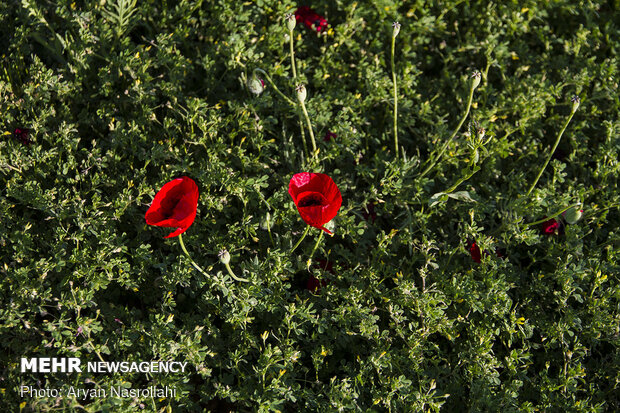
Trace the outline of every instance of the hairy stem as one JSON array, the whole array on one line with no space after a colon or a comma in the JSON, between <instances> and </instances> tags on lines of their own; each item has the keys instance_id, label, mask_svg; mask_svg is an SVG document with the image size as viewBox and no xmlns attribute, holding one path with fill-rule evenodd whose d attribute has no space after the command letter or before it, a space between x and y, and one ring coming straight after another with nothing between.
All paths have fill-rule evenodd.
<instances>
[{"instance_id":1,"label":"hairy stem","mask_svg":"<svg viewBox=\"0 0 620 413\"><path fill-rule=\"evenodd\" d=\"M448 140L444 144L436 157L426 169L420 174L419 178L424 177L437 163L440 160L448 146L454 138L462 126L469 114L473 98L474 88L473 82L470 87L467 105L466 110L458 125Z\"/></svg>"},{"instance_id":2,"label":"hairy stem","mask_svg":"<svg viewBox=\"0 0 620 413\"><path fill-rule=\"evenodd\" d=\"M207 277L211 276L205 272L191 257L186 248L183 241L182 234L179 234L178 238L179 240L180 245L183 251L187 257L190 261L193 267L198 271Z\"/></svg>"},{"instance_id":3,"label":"hairy stem","mask_svg":"<svg viewBox=\"0 0 620 413\"><path fill-rule=\"evenodd\" d=\"M237 277L232 270L229 263L226 263L225 266L230 276L235 280L241 282L248 282L250 281L244 278L238 277Z\"/></svg>"},{"instance_id":4,"label":"hairy stem","mask_svg":"<svg viewBox=\"0 0 620 413\"><path fill-rule=\"evenodd\" d=\"M292 253L294 252L306 236L308 234L310 227L311 226L307 225L305 230L303 234L292 249L291 252Z\"/></svg>"},{"instance_id":5,"label":"hairy stem","mask_svg":"<svg viewBox=\"0 0 620 413\"><path fill-rule=\"evenodd\" d=\"M394 139L395 155L398 160L399 155L398 144L398 124L397 126L398 107L397 86L396 73L394 60L395 50L395 40L396 36L392 36L391 47L391 64L393 85L394 105L393 121Z\"/></svg>"},{"instance_id":6,"label":"hairy stem","mask_svg":"<svg viewBox=\"0 0 620 413\"><path fill-rule=\"evenodd\" d=\"M259 68L258 68L254 70L255 73L258 72L262 74L269 83L280 96L288 103L293 106L296 106L295 102L282 93L273 82L269 75L263 70Z\"/></svg>"},{"instance_id":7,"label":"hairy stem","mask_svg":"<svg viewBox=\"0 0 620 413\"><path fill-rule=\"evenodd\" d=\"M568 125L574 116L575 110L573 110L570 115L567 119L563 127L559 133L556 139L555 143L553 147L549 153L547 158L544 164L533 183L531 185L528 191L526 196L529 196L533 190L543 173L545 169L549 163L558 145L562 136Z\"/></svg>"},{"instance_id":8,"label":"hairy stem","mask_svg":"<svg viewBox=\"0 0 620 413\"><path fill-rule=\"evenodd\" d=\"M301 107L303 111L304 116L306 120L311 140L313 156L316 156L316 153L317 149L314 135L310 119L304 102L300 100Z\"/></svg>"}]
</instances>

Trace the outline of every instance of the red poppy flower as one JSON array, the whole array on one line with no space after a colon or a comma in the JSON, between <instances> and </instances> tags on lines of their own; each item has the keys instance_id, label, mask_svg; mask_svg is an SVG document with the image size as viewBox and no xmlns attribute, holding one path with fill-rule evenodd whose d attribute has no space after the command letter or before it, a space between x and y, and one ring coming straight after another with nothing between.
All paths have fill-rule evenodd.
<instances>
[{"instance_id":1,"label":"red poppy flower","mask_svg":"<svg viewBox=\"0 0 620 413\"><path fill-rule=\"evenodd\" d=\"M329 140L336 139L338 135L330 131L328 131L324 136L323 140L326 142L331 141Z\"/></svg>"},{"instance_id":2,"label":"red poppy flower","mask_svg":"<svg viewBox=\"0 0 620 413\"><path fill-rule=\"evenodd\" d=\"M294 202L302 219L309 225L321 229L329 234L332 233L323 226L336 216L342 203L341 193L336 185L330 177L324 174L316 173L303 172L296 174L291 178L288 191Z\"/></svg>"},{"instance_id":3,"label":"red poppy flower","mask_svg":"<svg viewBox=\"0 0 620 413\"><path fill-rule=\"evenodd\" d=\"M560 222L553 218L549 220L542 223L542 230L543 234L548 235L552 235L556 234L556 232L560 231ZM547 217L542 217L545 218Z\"/></svg>"},{"instance_id":4,"label":"red poppy flower","mask_svg":"<svg viewBox=\"0 0 620 413\"><path fill-rule=\"evenodd\" d=\"M481 252L479 246L475 243L477 242L471 242L468 248L473 261L479 263L481 263Z\"/></svg>"},{"instance_id":5,"label":"red poppy flower","mask_svg":"<svg viewBox=\"0 0 620 413\"><path fill-rule=\"evenodd\" d=\"M177 236L183 233L191 226L195 219L199 194L197 185L193 180L187 177L183 176L165 184L156 195L150 207L145 215L146 223L155 226L176 228L177 229L164 238L169 238Z\"/></svg>"},{"instance_id":6,"label":"red poppy flower","mask_svg":"<svg viewBox=\"0 0 620 413\"><path fill-rule=\"evenodd\" d=\"M319 33L323 31L327 28L328 24L327 20L322 16L318 14L308 6L303 6L296 9L295 15L297 22L302 23L311 29L315 30Z\"/></svg>"},{"instance_id":7,"label":"red poppy flower","mask_svg":"<svg viewBox=\"0 0 620 413\"><path fill-rule=\"evenodd\" d=\"M13 133L14 137L18 139L22 144L26 145L30 145L32 142L29 138L29 134L30 130L26 128L16 128Z\"/></svg>"}]
</instances>

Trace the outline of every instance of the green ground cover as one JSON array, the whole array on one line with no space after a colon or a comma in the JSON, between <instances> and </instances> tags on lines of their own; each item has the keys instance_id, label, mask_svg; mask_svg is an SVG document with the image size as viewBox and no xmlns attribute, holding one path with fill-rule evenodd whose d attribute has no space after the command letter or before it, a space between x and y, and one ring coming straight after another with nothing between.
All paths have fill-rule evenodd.
<instances>
[{"instance_id":1,"label":"green ground cover","mask_svg":"<svg viewBox=\"0 0 620 413\"><path fill-rule=\"evenodd\" d=\"M289 31L286 15L301 5L288 1L73 1L0 0L0 405L7 411L379 411L620 411L619 95L618 90L619 2L575 0L478 2L470 1L333 1L310 4L330 24L306 27L301 20ZM298 172L324 173L335 181L343 203L328 227L335 235L322 237L316 228L292 251L307 227L288 193L290 179ZM146 225L145 214L162 185L183 175L196 182L199 192L196 219L182 236L190 261L170 229ZM187 361L186 374L21 373L21 357L79 357L81 361ZM19 394L23 385L49 389L169 386L177 397L30 397ZM230 272L217 255L224 249L230 253ZM307 95L302 109L296 87L302 83Z\"/></svg>"}]
</instances>

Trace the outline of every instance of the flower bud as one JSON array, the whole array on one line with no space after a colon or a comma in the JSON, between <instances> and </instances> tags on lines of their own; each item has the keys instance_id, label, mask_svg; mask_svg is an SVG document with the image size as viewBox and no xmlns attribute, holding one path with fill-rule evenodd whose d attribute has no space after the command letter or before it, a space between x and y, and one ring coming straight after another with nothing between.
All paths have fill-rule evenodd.
<instances>
[{"instance_id":1,"label":"flower bud","mask_svg":"<svg viewBox=\"0 0 620 413\"><path fill-rule=\"evenodd\" d=\"M301 84L296 87L297 95L298 100L302 103L305 102L305 101L307 94L305 86L302 84Z\"/></svg>"},{"instance_id":2,"label":"flower bud","mask_svg":"<svg viewBox=\"0 0 620 413\"><path fill-rule=\"evenodd\" d=\"M220 250L219 254L218 255L219 258L221 263L225 265L228 265L230 261L230 255L228 251L224 249L225 250Z\"/></svg>"},{"instance_id":3,"label":"flower bud","mask_svg":"<svg viewBox=\"0 0 620 413\"><path fill-rule=\"evenodd\" d=\"M296 25L296 18L293 14L289 13L285 17L288 29L292 32L294 29Z\"/></svg>"},{"instance_id":4,"label":"flower bud","mask_svg":"<svg viewBox=\"0 0 620 413\"><path fill-rule=\"evenodd\" d=\"M580 220L582 216L583 212L583 210L582 209L578 209L574 207L571 207L566 211L562 213L565 219L568 224L574 224Z\"/></svg>"},{"instance_id":5,"label":"flower bud","mask_svg":"<svg viewBox=\"0 0 620 413\"><path fill-rule=\"evenodd\" d=\"M394 22L392 25L393 29L393 33L392 36L395 37L399 34L401 26L402 25L398 22Z\"/></svg>"},{"instance_id":6,"label":"flower bud","mask_svg":"<svg viewBox=\"0 0 620 413\"><path fill-rule=\"evenodd\" d=\"M273 227L273 223L272 223L270 214L268 211L265 216L261 221L260 224L260 228L264 230L267 230L272 228Z\"/></svg>"},{"instance_id":7,"label":"flower bud","mask_svg":"<svg viewBox=\"0 0 620 413\"><path fill-rule=\"evenodd\" d=\"M574 96L571 98L572 104L572 113L575 113L577 110L580 104L580 99L578 96Z\"/></svg>"},{"instance_id":8,"label":"flower bud","mask_svg":"<svg viewBox=\"0 0 620 413\"><path fill-rule=\"evenodd\" d=\"M472 80L472 88L475 89L478 87L481 81L481 73L478 71L474 71L471 76Z\"/></svg>"},{"instance_id":9,"label":"flower bud","mask_svg":"<svg viewBox=\"0 0 620 413\"><path fill-rule=\"evenodd\" d=\"M251 93L252 93L258 96L259 95L263 92L265 88L264 85L264 81L256 76L257 75L253 73L251 77L249 78L247 82L247 86Z\"/></svg>"}]
</instances>

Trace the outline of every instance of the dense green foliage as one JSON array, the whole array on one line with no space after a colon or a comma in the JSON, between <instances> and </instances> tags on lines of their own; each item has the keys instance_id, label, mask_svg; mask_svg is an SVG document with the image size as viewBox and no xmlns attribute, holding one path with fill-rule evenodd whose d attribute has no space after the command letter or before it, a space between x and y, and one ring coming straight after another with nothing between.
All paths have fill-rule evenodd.
<instances>
[{"instance_id":1,"label":"dense green foliage","mask_svg":"<svg viewBox=\"0 0 620 413\"><path fill-rule=\"evenodd\" d=\"M245 84L255 68L264 69L282 92L295 100L285 15L298 7L293 2L69 0L55 2L0 0L0 114L0 324L0 403L13 411L81 410L92 411L224 411L620 411L620 236L618 45L618 1L556 0L549 2L411 1L406 7L389 0L350 2L341 0L311 4L331 25L323 36L298 23L293 34L299 76L309 92L306 104L320 151L316 165L304 153L299 112L269 86L256 97ZM319 232L313 229L293 255L289 252L305 228L287 192L290 176L305 169L330 175L342 191L344 203L334 222L335 237L323 237L309 271L305 267ZM189 253L211 276L195 271L167 230L145 225L144 215L158 188L181 174L195 179L200 191L197 219L184 236ZM188 360L190 374L21 374L19 358L45 356L117 361ZM18 387L23 384L45 387L173 386L177 399L123 399L19 398ZM395 56L399 95L399 141L405 154L396 160L393 145L390 45L393 20L402 23ZM427 160L445 143L465 112L472 71L483 72L469 117L436 166L422 176ZM547 236L533 223L580 202L584 218ZM554 157L530 196L525 196L570 113L574 94L582 99ZM231 252L231 267L250 283L234 282L216 256L224 248ZM481 247L482 262L474 263L467 247L473 239ZM491 139L472 156L480 126ZM30 128L30 146L13 136L14 128ZM328 282L314 294L305 287L311 276ZM436 196L476 171L449 195Z\"/></svg>"}]
</instances>

